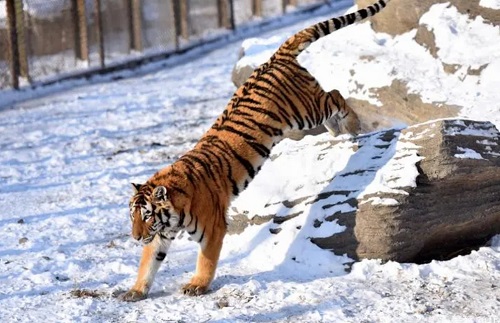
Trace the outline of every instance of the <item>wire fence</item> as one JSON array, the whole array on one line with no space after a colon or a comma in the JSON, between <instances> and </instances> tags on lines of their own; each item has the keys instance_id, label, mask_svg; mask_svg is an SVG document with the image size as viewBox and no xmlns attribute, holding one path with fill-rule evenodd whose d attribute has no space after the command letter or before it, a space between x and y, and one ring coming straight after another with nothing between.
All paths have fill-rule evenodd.
<instances>
[{"instance_id":1,"label":"wire fence","mask_svg":"<svg viewBox=\"0 0 500 323\"><path fill-rule=\"evenodd\" d=\"M69 75L77 75L90 71L100 70L114 64L139 60L149 55L177 52L195 42L201 42L223 32L231 31L252 21L280 15L298 7L329 2L328 0L49 0L0 0L0 91L7 89L15 89L62 78Z\"/></svg>"}]
</instances>

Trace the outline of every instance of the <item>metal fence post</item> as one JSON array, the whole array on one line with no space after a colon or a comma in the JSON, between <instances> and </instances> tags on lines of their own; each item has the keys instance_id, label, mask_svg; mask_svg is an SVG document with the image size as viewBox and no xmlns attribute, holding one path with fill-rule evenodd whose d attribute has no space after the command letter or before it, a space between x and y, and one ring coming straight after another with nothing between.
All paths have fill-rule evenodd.
<instances>
[{"instance_id":1,"label":"metal fence post","mask_svg":"<svg viewBox=\"0 0 500 323\"><path fill-rule=\"evenodd\" d=\"M7 18L8 22L9 38L9 60L10 70L12 81L12 87L15 89L19 89L19 79L18 79L20 72L19 55L17 35L16 20L15 4L15 0L7 0L6 3Z\"/></svg>"},{"instance_id":2,"label":"metal fence post","mask_svg":"<svg viewBox=\"0 0 500 323\"><path fill-rule=\"evenodd\" d=\"M74 24L75 36L75 54L76 58L83 61L89 61L88 36L88 30L86 16L85 0L72 0L72 8Z\"/></svg>"},{"instance_id":3,"label":"metal fence post","mask_svg":"<svg viewBox=\"0 0 500 323\"><path fill-rule=\"evenodd\" d=\"M95 25L96 31L96 37L98 41L99 54L100 60L100 64L101 68L105 68L105 58L104 39L102 22L101 5L101 0L95 0L95 6L94 11L95 19L96 27Z\"/></svg>"},{"instance_id":4,"label":"metal fence post","mask_svg":"<svg viewBox=\"0 0 500 323\"><path fill-rule=\"evenodd\" d=\"M141 51L143 50L142 37L142 15L141 10L142 4L142 0L128 0L129 14L129 26L130 42L130 46L131 50Z\"/></svg>"}]
</instances>

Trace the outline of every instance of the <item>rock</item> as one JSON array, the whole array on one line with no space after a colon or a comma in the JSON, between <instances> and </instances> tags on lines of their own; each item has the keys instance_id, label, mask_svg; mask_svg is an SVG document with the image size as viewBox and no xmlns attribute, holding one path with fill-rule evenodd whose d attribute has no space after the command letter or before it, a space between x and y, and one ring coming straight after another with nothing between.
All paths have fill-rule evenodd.
<instances>
[{"instance_id":1,"label":"rock","mask_svg":"<svg viewBox=\"0 0 500 323\"><path fill-rule=\"evenodd\" d=\"M404 262L432 258L437 254L445 254L461 249L469 242L486 240L495 234L500 233L500 136L493 124L468 121L447 120L408 128L401 132L400 141L414 144L418 155L424 158L416 164L419 171L416 187L401 187L408 194L376 193L358 201L358 211L347 220L345 214L337 219L353 229L340 234L352 237L337 237L313 239L313 243L340 253L344 252L355 259L366 258L377 258L395 260ZM391 204L375 203L379 199L395 199ZM350 248L343 243L350 240ZM333 215L329 220L333 220L337 217ZM366 203L373 197L372 203Z\"/></svg>"},{"instance_id":2,"label":"rock","mask_svg":"<svg viewBox=\"0 0 500 323\"><path fill-rule=\"evenodd\" d=\"M418 94L409 92L408 88L405 82L397 79L392 82L390 86L386 86L371 90L383 104L382 106L377 106L366 101L353 98L346 99L348 103L358 115L362 123L362 130L369 131L391 128L396 120L401 123L410 125L424 122L430 120L456 116L460 110L460 106L424 102Z\"/></svg>"},{"instance_id":3,"label":"rock","mask_svg":"<svg viewBox=\"0 0 500 323\"><path fill-rule=\"evenodd\" d=\"M485 22L495 25L500 25L500 10L497 10L479 5L480 0L470 0L466 1L460 0L423 0L419 1L405 0L392 1L382 12L371 18L372 27L375 31L389 34L393 36L402 34L419 27L419 21L422 15L429 11L431 6L438 3L448 3L452 6L456 7L460 13L468 14L472 20L479 16L484 18ZM374 0L356 0L356 3L359 8L362 8L372 4Z\"/></svg>"},{"instance_id":4,"label":"rock","mask_svg":"<svg viewBox=\"0 0 500 323\"><path fill-rule=\"evenodd\" d=\"M232 74L232 82L236 87L240 87L248 78L254 70L256 68L267 61L272 55L286 39L286 37L275 36L268 38L248 38L243 41L239 50L238 56L238 60L233 69Z\"/></svg>"},{"instance_id":5,"label":"rock","mask_svg":"<svg viewBox=\"0 0 500 323\"><path fill-rule=\"evenodd\" d=\"M408 127L402 130L391 129L362 137L344 169L336 173L325 188L313 196L296 196L292 199L280 202L279 215L273 218L275 235L280 236L279 226L298 215L310 218L309 226L319 230L329 223L342 226L345 230L326 235L309 236L311 242L338 255L346 255L353 259L374 258L404 262L419 262L434 259L443 259L460 251L485 242L500 231L500 134L492 123L466 120L440 120ZM341 146L351 147L349 141L332 139L330 149L325 142L316 142L319 151L333 151ZM282 153L269 163L275 163L288 157ZM263 217L257 213L247 218ZM265 205L262 210L271 209L271 205ZM249 224L240 222L239 228ZM267 182L273 182L273 178L267 178Z\"/></svg>"}]
</instances>

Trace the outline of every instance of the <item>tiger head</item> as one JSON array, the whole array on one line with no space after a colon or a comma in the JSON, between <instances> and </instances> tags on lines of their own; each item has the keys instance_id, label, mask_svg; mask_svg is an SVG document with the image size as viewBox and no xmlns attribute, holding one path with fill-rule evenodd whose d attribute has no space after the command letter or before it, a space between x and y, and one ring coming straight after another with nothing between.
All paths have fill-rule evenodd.
<instances>
[{"instance_id":1,"label":"tiger head","mask_svg":"<svg viewBox=\"0 0 500 323\"><path fill-rule=\"evenodd\" d=\"M154 186L148 183L144 184L136 184L132 183L134 194L129 203L130 211L130 216L132 224L132 234L133 238L146 244L150 243L158 233L168 236L179 231L179 217L167 195L167 189L163 186Z\"/></svg>"}]
</instances>

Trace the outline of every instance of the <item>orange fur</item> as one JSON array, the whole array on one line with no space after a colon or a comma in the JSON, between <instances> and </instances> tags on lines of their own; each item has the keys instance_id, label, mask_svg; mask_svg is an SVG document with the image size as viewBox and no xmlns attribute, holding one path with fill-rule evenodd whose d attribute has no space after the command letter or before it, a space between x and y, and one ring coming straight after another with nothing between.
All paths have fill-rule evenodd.
<instances>
[{"instance_id":1,"label":"orange fur","mask_svg":"<svg viewBox=\"0 0 500 323\"><path fill-rule=\"evenodd\" d=\"M380 0L377 4L344 17L330 19L301 31L286 41L267 63L261 65L235 93L222 114L192 150L188 152L177 161L153 175L144 185L134 185L135 192L130 205L133 226L132 233L135 238L146 242L140 264L137 281L133 288L122 297L126 300L133 301L146 297L157 270L177 232L183 230L201 245L194 276L182 289L187 295L199 295L207 291L214 277L226 229L226 211L232 198L244 190L260 169L274 145L293 131L313 128L325 123L333 128L333 132L344 131L356 134L359 128L359 120L338 91L324 92L316 80L295 59L312 42L323 36L378 12L389 0Z\"/></svg>"}]
</instances>

